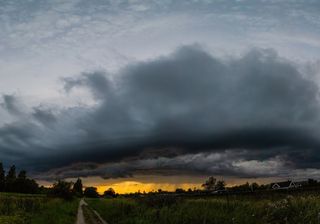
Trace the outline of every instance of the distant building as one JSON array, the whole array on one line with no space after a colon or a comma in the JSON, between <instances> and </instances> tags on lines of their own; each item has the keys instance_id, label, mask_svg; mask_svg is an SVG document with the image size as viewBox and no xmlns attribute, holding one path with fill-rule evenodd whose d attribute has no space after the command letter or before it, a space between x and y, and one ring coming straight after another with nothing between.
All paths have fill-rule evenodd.
<instances>
[{"instance_id":1,"label":"distant building","mask_svg":"<svg viewBox=\"0 0 320 224\"><path fill-rule=\"evenodd\" d=\"M296 187L302 187L309 186L310 185L309 181L298 181L300 182L295 182Z\"/></svg>"},{"instance_id":2,"label":"distant building","mask_svg":"<svg viewBox=\"0 0 320 224\"><path fill-rule=\"evenodd\" d=\"M290 189L298 187L295 183L296 182L290 181L284 181L282 182L271 183L270 185L270 188L274 190L286 189Z\"/></svg>"}]
</instances>

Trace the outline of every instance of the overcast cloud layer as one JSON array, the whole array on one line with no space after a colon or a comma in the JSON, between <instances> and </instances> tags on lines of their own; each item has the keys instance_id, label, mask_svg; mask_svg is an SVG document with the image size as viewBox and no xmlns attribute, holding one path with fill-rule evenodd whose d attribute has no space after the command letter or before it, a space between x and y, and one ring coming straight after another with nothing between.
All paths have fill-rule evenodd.
<instances>
[{"instance_id":1,"label":"overcast cloud layer","mask_svg":"<svg viewBox=\"0 0 320 224\"><path fill-rule=\"evenodd\" d=\"M7 166L14 163L31 171L41 179L98 175L105 178L126 177L138 174L188 174L192 175L207 174L249 177L279 177L302 176L317 177L320 168L319 139L320 106L319 101L320 49L320 3L316 0L297 0L251 1L247 0L151 1L138 0L130 1L93 1L75 0L65 1L55 0L49 1L32 0L28 1L0 1L0 159Z\"/></svg>"}]
</instances>

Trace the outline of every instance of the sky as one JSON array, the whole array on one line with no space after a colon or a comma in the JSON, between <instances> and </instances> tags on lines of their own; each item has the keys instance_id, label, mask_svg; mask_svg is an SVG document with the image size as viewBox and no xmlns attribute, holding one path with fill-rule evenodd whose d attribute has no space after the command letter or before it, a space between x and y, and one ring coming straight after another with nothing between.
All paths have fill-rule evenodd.
<instances>
[{"instance_id":1,"label":"sky","mask_svg":"<svg viewBox=\"0 0 320 224\"><path fill-rule=\"evenodd\" d=\"M230 184L248 180L264 182L273 179L287 179L320 178L320 104L319 100L320 66L320 2L316 0L167 0L160 1L152 0L49 0L0 0L0 159L7 168L14 163L18 168L28 170L30 175L43 183L51 183L58 179L71 179L82 177L86 185L95 185L100 189L109 186L124 192L135 191L197 187L210 175L225 179Z\"/></svg>"}]
</instances>

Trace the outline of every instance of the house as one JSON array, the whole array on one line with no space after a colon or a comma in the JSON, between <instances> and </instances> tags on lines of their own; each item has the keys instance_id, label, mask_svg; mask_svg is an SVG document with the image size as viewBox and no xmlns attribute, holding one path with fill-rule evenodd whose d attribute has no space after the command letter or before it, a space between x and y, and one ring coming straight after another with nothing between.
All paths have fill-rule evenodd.
<instances>
[{"instance_id":1,"label":"house","mask_svg":"<svg viewBox=\"0 0 320 224\"><path fill-rule=\"evenodd\" d=\"M274 190L286 189L290 189L295 188L297 187L295 183L296 182L290 181L289 180L287 181L272 183L270 184L270 188Z\"/></svg>"}]
</instances>

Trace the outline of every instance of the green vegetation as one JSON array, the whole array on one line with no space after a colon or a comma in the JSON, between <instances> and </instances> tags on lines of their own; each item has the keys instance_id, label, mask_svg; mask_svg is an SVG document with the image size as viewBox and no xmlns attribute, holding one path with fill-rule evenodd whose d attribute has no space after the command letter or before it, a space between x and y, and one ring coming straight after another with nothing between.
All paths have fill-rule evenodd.
<instances>
[{"instance_id":1,"label":"green vegetation","mask_svg":"<svg viewBox=\"0 0 320 224\"><path fill-rule=\"evenodd\" d=\"M95 199L87 199L87 201L107 222L115 224L179 224L192 224L196 223L217 224L286 224L290 223L301 224L309 223L312 224L319 223L320 219L320 196L312 193L304 195L286 196L279 195L262 198L258 198L250 196L220 196L201 198L186 198L164 195L149 196L138 198Z\"/></svg>"},{"instance_id":2,"label":"green vegetation","mask_svg":"<svg viewBox=\"0 0 320 224\"><path fill-rule=\"evenodd\" d=\"M47 203L46 203L44 208L40 213L33 216L30 223L35 224L45 223L48 224L74 224L76 220L77 211L78 205L79 200L67 201L60 199L50 199L52 200Z\"/></svg>"},{"instance_id":3,"label":"green vegetation","mask_svg":"<svg viewBox=\"0 0 320 224\"><path fill-rule=\"evenodd\" d=\"M51 224L74 224L76 217L78 205L78 200L67 201L62 199L56 198L49 198L44 195L12 194L14 193L0 193L0 224L44 224L42 223Z\"/></svg>"}]
</instances>

